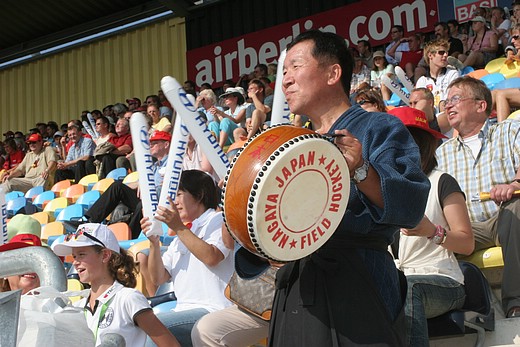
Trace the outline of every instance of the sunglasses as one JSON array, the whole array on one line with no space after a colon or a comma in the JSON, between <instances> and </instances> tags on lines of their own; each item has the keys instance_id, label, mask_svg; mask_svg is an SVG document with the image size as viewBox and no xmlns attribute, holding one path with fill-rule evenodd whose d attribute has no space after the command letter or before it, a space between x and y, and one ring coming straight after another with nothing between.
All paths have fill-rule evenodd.
<instances>
[{"instance_id":1,"label":"sunglasses","mask_svg":"<svg viewBox=\"0 0 520 347\"><path fill-rule=\"evenodd\" d=\"M105 244L101 241L92 235L82 229L83 230L80 230L75 233L67 234L63 240L67 242L73 240L82 241L89 239L97 243L103 247L106 248Z\"/></svg>"},{"instance_id":2,"label":"sunglasses","mask_svg":"<svg viewBox=\"0 0 520 347\"><path fill-rule=\"evenodd\" d=\"M446 50L438 50L436 53L441 56L442 56L448 53Z\"/></svg>"},{"instance_id":3,"label":"sunglasses","mask_svg":"<svg viewBox=\"0 0 520 347\"><path fill-rule=\"evenodd\" d=\"M512 39L517 40L520 38L520 35L515 35L511 36Z\"/></svg>"}]
</instances>

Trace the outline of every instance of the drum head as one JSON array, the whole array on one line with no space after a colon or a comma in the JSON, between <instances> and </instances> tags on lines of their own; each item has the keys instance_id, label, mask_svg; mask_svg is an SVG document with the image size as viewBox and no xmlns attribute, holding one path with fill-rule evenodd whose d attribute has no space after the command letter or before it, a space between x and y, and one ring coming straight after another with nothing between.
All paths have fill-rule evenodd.
<instances>
[{"instance_id":1,"label":"drum head","mask_svg":"<svg viewBox=\"0 0 520 347\"><path fill-rule=\"evenodd\" d=\"M341 221L347 206L350 188L350 176L346 161L337 147L317 134L307 134L295 137L281 143L262 164L255 176L249 194L244 224L247 228L247 232L239 232L230 225L227 226L239 242L244 234L250 239L245 242L245 247L264 257L279 261L290 261L302 258L316 251L330 238ZM224 207L225 214L229 207L225 196ZM255 145L248 150L254 150Z\"/></svg>"}]
</instances>

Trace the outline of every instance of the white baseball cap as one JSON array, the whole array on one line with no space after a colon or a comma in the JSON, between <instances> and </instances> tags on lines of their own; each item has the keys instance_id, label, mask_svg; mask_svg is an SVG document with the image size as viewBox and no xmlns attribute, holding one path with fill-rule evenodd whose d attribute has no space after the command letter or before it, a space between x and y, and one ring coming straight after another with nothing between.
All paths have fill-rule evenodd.
<instances>
[{"instance_id":1,"label":"white baseball cap","mask_svg":"<svg viewBox=\"0 0 520 347\"><path fill-rule=\"evenodd\" d=\"M57 256L66 256L72 254L72 248L78 247L95 246L100 246L111 250L119 254L120 251L119 244L113 232L105 225L97 223L86 223L78 226L77 231L74 233L66 236L63 242L60 243L54 242L51 248Z\"/></svg>"}]
</instances>

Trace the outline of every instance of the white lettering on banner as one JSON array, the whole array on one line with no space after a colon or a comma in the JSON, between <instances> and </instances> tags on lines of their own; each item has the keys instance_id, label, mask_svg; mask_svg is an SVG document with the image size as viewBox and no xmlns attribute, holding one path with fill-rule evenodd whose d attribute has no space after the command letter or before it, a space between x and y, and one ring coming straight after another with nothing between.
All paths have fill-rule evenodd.
<instances>
[{"instance_id":1,"label":"white lettering on banner","mask_svg":"<svg viewBox=\"0 0 520 347\"><path fill-rule=\"evenodd\" d=\"M471 19L475 10L479 7L493 7L498 6L497 0L483 0L479 1L475 1L470 3L466 3L459 6L458 3L460 1L455 1L455 6L456 20L462 23L467 21Z\"/></svg>"},{"instance_id":2,"label":"white lettering on banner","mask_svg":"<svg viewBox=\"0 0 520 347\"><path fill-rule=\"evenodd\" d=\"M408 32L414 32L429 27L439 19L436 0L417 0L406 3L396 0L387 0L367 17L370 7L359 3L350 4L334 10L321 13L289 23L266 29L237 38L224 41L214 46L205 47L187 52L188 60L195 63L189 67L189 78L194 80L199 87L202 83L220 83L227 79L235 79L240 75L251 72L258 63L271 63L276 62L279 55L294 38L302 32L313 28L328 32L338 33L346 38L347 44L356 44L360 40L370 40L373 45L382 44L388 41L392 25L403 25ZM481 2L496 3L497 0L486 0ZM206 58L212 54L214 58Z\"/></svg>"}]
</instances>

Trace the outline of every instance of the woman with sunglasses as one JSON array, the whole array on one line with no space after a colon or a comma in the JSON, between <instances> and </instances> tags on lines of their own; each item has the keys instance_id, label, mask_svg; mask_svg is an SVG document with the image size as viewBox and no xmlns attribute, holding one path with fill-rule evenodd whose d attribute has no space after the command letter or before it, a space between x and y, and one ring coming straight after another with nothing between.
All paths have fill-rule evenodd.
<instances>
[{"instance_id":1,"label":"woman with sunglasses","mask_svg":"<svg viewBox=\"0 0 520 347\"><path fill-rule=\"evenodd\" d=\"M444 101L446 100L448 87L451 82L460 76L460 74L458 70L448 66L448 53L450 45L448 41L444 39L436 39L426 44L426 45L423 51L424 60L429 67L425 75L418 79L415 86L417 88L426 88L430 90L434 97L434 105L439 113L444 110Z\"/></svg>"},{"instance_id":2,"label":"woman with sunglasses","mask_svg":"<svg viewBox=\"0 0 520 347\"><path fill-rule=\"evenodd\" d=\"M492 91L493 109L496 109L497 117L497 121L500 122L508 118L511 112L511 107L520 107L520 88L507 88L505 89L496 89ZM507 47L506 48L506 64L510 64L514 62L520 62L520 24L516 24L512 30L511 41L512 45ZM520 5L514 7L517 7L520 14Z\"/></svg>"},{"instance_id":3,"label":"woman with sunglasses","mask_svg":"<svg viewBox=\"0 0 520 347\"><path fill-rule=\"evenodd\" d=\"M418 146L421 156L421 168L430 180L431 186L424 217L414 229L401 229L397 253L392 246L394 254L398 253L396 265L406 276L408 286L405 310L408 346L418 347L429 346L427 319L441 315L452 310L461 308L465 301L464 277L454 253L469 255L474 251L474 238L465 201L465 196L456 180L451 176L437 169L435 154L439 139L444 138L442 134L430 128L423 112L409 107L392 108L389 113L399 118L409 130Z\"/></svg>"},{"instance_id":4,"label":"woman with sunglasses","mask_svg":"<svg viewBox=\"0 0 520 347\"><path fill-rule=\"evenodd\" d=\"M171 280L177 299L176 308L172 311L158 313L158 317L179 340L182 346L191 346L191 331L196 321L208 313L226 308L232 304L224 297L224 290L234 270L232 251L226 247L222 238L222 213L216 211L219 200L216 183L207 173L197 170L187 170L182 172L175 203L170 200L170 207L159 206L155 219L168 225L170 235L176 233L176 237L161 258L161 248L158 236L148 236L151 244L147 263L151 279L157 286ZM151 223L147 218L143 218L140 225L146 234L150 228ZM146 344L152 347L152 343Z\"/></svg>"},{"instance_id":5,"label":"woman with sunglasses","mask_svg":"<svg viewBox=\"0 0 520 347\"><path fill-rule=\"evenodd\" d=\"M81 282L90 284L91 288L88 297L77 302L75 306L84 307L88 326L92 331L96 339L96 346L101 345L104 334L117 333L124 338L127 346L143 347L145 343L147 334L159 346L180 346L177 340L156 317L144 295L135 289L136 283L136 268L132 257L119 247L118 241L110 229L105 225L94 223L87 223L79 226L76 233L67 235L63 242L52 244L52 250L59 256L73 255L73 265L77 271Z\"/></svg>"}]
</instances>

